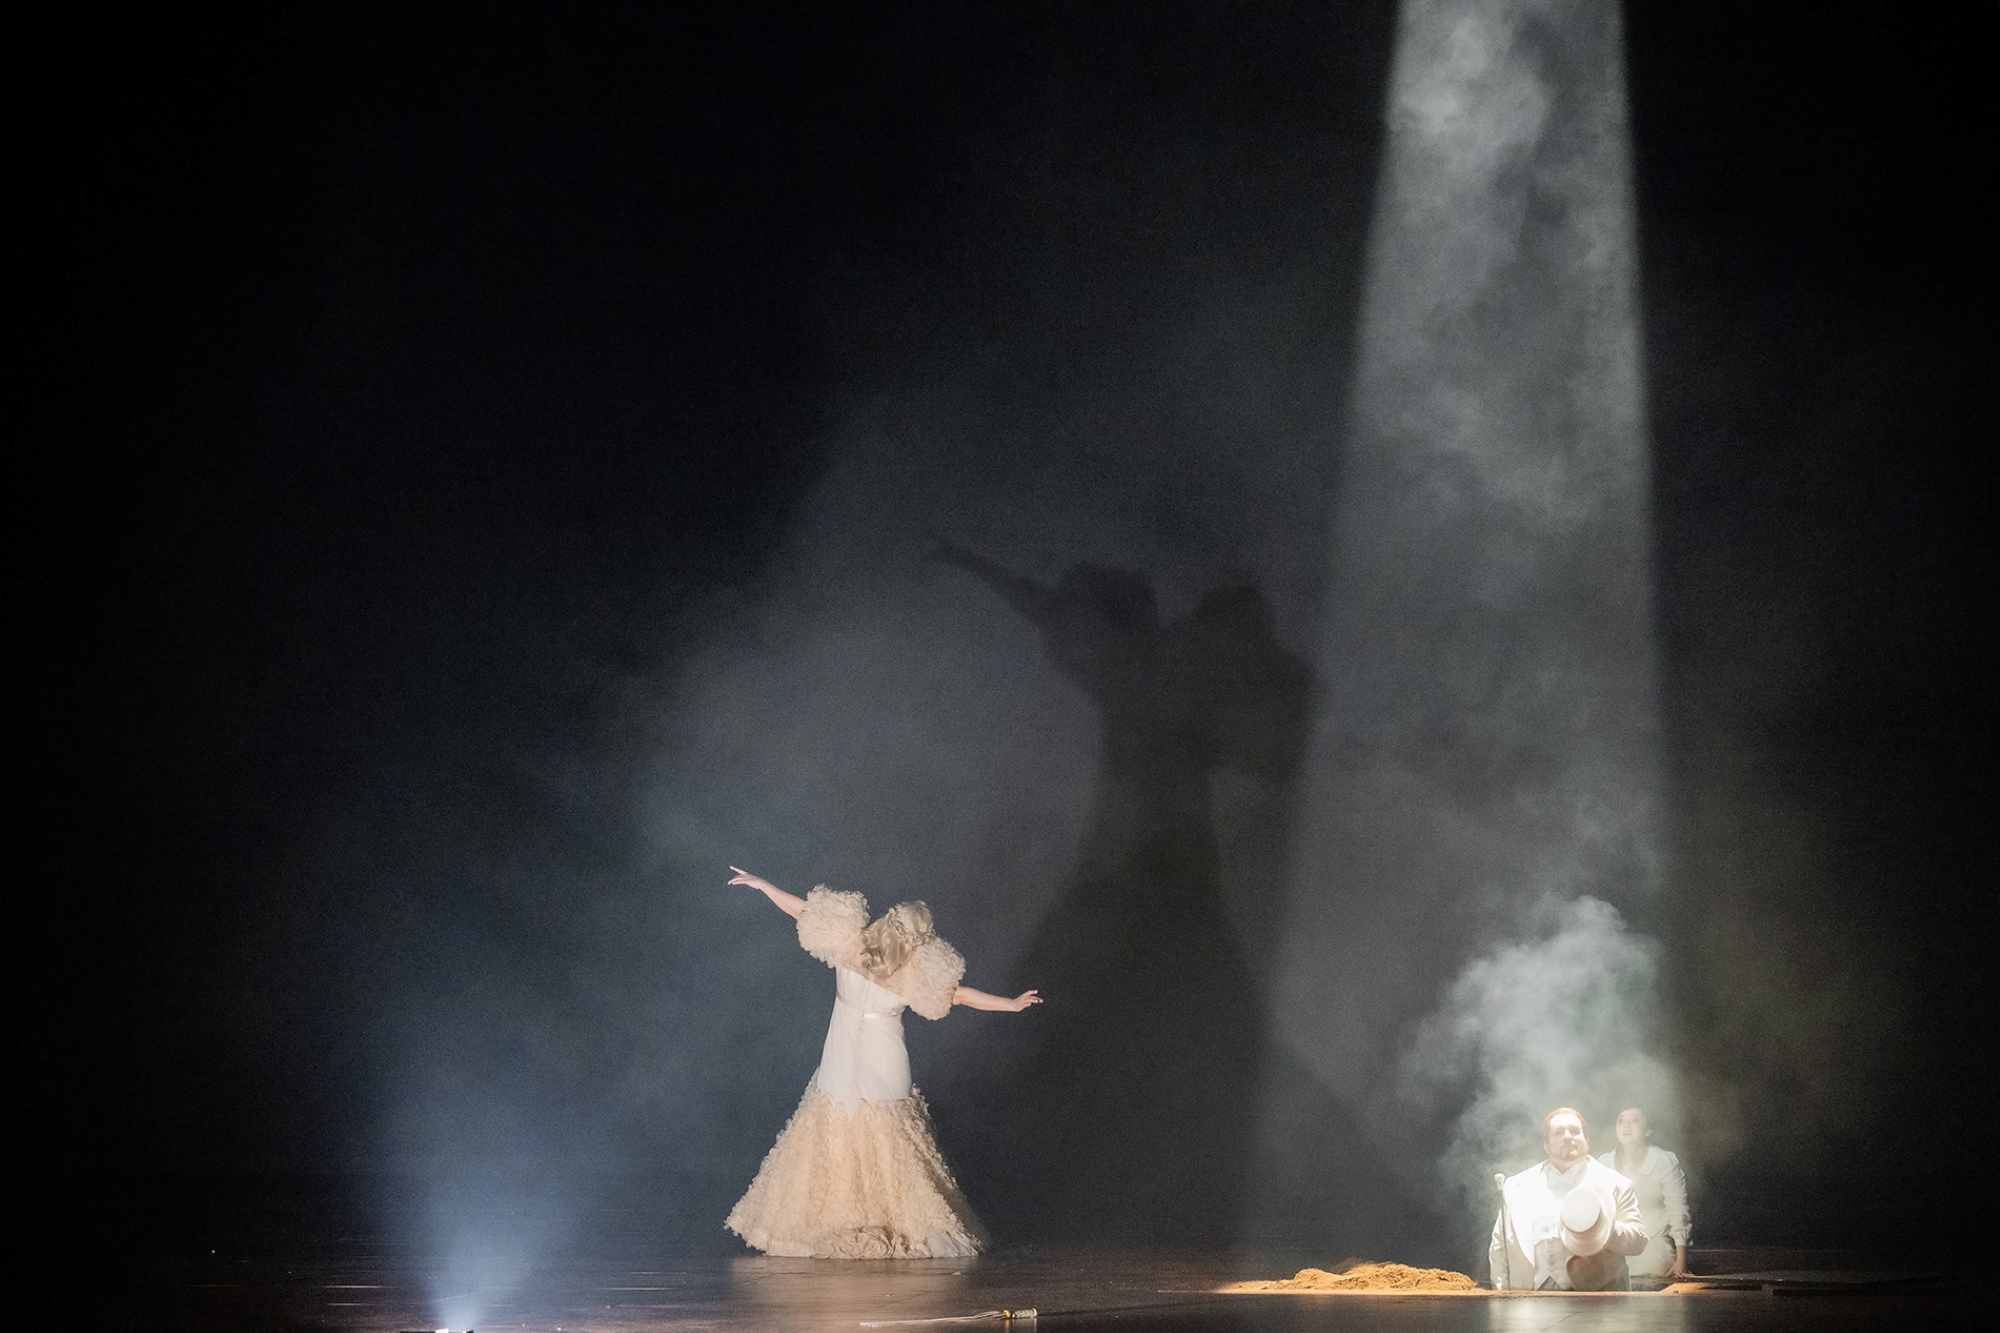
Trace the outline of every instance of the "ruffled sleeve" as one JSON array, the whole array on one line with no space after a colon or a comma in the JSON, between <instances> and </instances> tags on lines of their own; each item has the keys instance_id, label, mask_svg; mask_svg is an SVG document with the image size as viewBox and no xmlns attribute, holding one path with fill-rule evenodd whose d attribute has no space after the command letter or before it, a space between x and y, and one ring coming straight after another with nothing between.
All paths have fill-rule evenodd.
<instances>
[{"instance_id":1,"label":"ruffled sleeve","mask_svg":"<svg viewBox=\"0 0 2000 1333\"><path fill-rule=\"evenodd\" d=\"M862 932L867 923L867 903L860 893L832 891L822 884L812 889L797 923L799 942L803 949L829 966L861 970Z\"/></svg>"},{"instance_id":2,"label":"ruffled sleeve","mask_svg":"<svg viewBox=\"0 0 2000 1333\"><path fill-rule=\"evenodd\" d=\"M886 983L886 987L907 1001L911 1009L928 1019L937 1020L947 1016L952 1006L952 997L965 971L965 963L961 955L941 938L932 937L917 948L900 969Z\"/></svg>"}]
</instances>

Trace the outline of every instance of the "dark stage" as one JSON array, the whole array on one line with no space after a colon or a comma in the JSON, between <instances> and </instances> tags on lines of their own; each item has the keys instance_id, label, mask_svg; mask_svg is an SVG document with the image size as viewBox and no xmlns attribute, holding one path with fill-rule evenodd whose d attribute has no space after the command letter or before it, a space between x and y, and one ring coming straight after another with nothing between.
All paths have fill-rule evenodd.
<instances>
[{"instance_id":1,"label":"dark stage","mask_svg":"<svg viewBox=\"0 0 2000 1333\"><path fill-rule=\"evenodd\" d=\"M1493 1330L1497 1333L1704 1333L1709 1330L1889 1330L1969 1322L1992 1301L1968 1285L1839 1265L1855 1256L1738 1251L1698 1256L1700 1268L1756 1266L1657 1292L1539 1294L1478 1292L1469 1294L1231 1293L1228 1288L1295 1268L1287 1259L1098 1251L1083 1247L998 1253L969 1260L827 1262L671 1251L551 1265L516 1289L451 1293L477 1310L477 1329L575 1333L645 1333L670 1330L819 1333L866 1328L1269 1330ZM432 1289L420 1261L353 1243L332 1245L313 1259L216 1257L162 1268L124 1326L135 1328L385 1333L426 1328ZM926 1322L1033 1308L1036 1318Z\"/></svg>"},{"instance_id":2,"label":"dark stage","mask_svg":"<svg viewBox=\"0 0 2000 1333\"><path fill-rule=\"evenodd\" d=\"M1996 5L1723 0L1110 0L1106 3L729 3L51 8L18 138L19 390L10 453L15 735L6 1175L15 1252L112 1329L820 1329L1033 1304L1058 1327L1905 1328L1966 1315L1992 1262L2000 741L1995 728ZM1756 1275L1687 1294L1559 1298L1217 1294L1356 1256L1519 1281L1624 1254L1664 1274L1689 1238L1696 1272ZM1598 1207L1576 1233L1543 1166L1556 1110ZM908 1256L994 1247L977 1261L755 1258L722 1226L785 1254Z\"/></svg>"},{"instance_id":3,"label":"dark stage","mask_svg":"<svg viewBox=\"0 0 2000 1333\"><path fill-rule=\"evenodd\" d=\"M542 1257L508 1270L470 1274L431 1247L396 1240L415 1226L421 1193L376 1181L371 1191L327 1180L132 1182L91 1193L135 1202L119 1219L64 1213L61 1226L26 1227L13 1241L27 1272L64 1273L65 1308L75 1326L135 1333L418 1333L453 1315L452 1333L473 1329L579 1333L699 1330L790 1333L887 1328L1007 1327L997 1318L970 1324L893 1324L1034 1308L1037 1321L1012 1327L1257 1330L1324 1329L1663 1330L1895 1329L1972 1323L1991 1300L1976 1263L1950 1271L1931 1254L1891 1245L1870 1250L1708 1244L1690 1254L1697 1277L1668 1289L1599 1294L1274 1292L1247 1290L1311 1267L1345 1271L1352 1259L1295 1247L1008 1243L972 1260L827 1261L762 1257L696 1223L662 1227L662 1210L638 1203L602 1210ZM474 1213L463 1220L474 1233L519 1228L523 1218Z\"/></svg>"}]
</instances>

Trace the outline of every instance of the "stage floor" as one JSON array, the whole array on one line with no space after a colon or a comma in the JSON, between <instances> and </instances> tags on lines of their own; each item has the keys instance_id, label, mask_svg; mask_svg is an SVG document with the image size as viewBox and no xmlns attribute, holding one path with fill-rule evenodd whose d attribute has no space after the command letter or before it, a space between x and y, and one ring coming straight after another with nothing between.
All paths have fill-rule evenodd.
<instances>
[{"instance_id":1,"label":"stage floor","mask_svg":"<svg viewBox=\"0 0 2000 1333\"><path fill-rule=\"evenodd\" d=\"M639 1333L642 1329L818 1333L822 1330L1004 1328L1004 1323L898 1323L1034 1306L1040 1318L1011 1328L1217 1330L1505 1330L1509 1333L1701 1330L1885 1330L1968 1322L1976 1309L1971 1287L1854 1270L1768 1271L1741 1278L1724 1289L1607 1295L1493 1295L1221 1294L1218 1289L1245 1279L1288 1277L1298 1264L1254 1259L1027 1250L962 1261L820 1262L711 1254L562 1262L527 1275L517 1285L457 1290L432 1272L382 1253L302 1260L210 1256L154 1269L137 1326L164 1329L313 1329L384 1333L437 1328L448 1313L486 1333Z\"/></svg>"}]
</instances>

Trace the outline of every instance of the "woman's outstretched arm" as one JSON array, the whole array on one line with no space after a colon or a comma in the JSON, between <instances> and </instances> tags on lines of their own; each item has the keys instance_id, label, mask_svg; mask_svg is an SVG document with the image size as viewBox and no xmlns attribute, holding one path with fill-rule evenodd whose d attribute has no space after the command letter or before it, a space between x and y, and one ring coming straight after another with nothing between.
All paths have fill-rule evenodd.
<instances>
[{"instance_id":1,"label":"woman's outstretched arm","mask_svg":"<svg viewBox=\"0 0 2000 1333\"><path fill-rule=\"evenodd\" d=\"M1029 990L1011 999L994 995L961 985L953 991L952 1003L977 1009L993 1011L1019 1012L1032 1005L1042 1002L1037 990Z\"/></svg>"},{"instance_id":2,"label":"woman's outstretched arm","mask_svg":"<svg viewBox=\"0 0 2000 1333\"><path fill-rule=\"evenodd\" d=\"M746 885L760 890L777 906L795 919L801 916L806 906L805 900L778 888L767 880L730 865L736 876L727 882L732 885Z\"/></svg>"}]
</instances>

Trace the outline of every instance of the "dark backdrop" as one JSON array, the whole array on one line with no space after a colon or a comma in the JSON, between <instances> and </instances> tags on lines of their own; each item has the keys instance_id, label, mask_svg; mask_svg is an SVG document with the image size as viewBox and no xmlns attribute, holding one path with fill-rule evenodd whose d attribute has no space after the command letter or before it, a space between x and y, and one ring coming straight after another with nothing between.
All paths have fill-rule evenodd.
<instances>
[{"instance_id":1,"label":"dark backdrop","mask_svg":"<svg viewBox=\"0 0 2000 1333\"><path fill-rule=\"evenodd\" d=\"M1711 1215L1728 1235L1918 1234L1961 1213L1957 1184L1921 1185L1936 1154L1971 1140L1993 1076L1978 1052L1990 1007L1978 962L1992 936L1992 848L1976 833L1991 773L1992 714L1980 625L1991 590L1990 494L1978 479L1985 413L1978 389L1993 346L1991 253L1975 239L1992 223L1993 118L1964 100L1972 52L1993 50L1993 16L1842 5L1817 22L1790 8L1745 15L1664 5L1628 6L1663 626L1673 755L1678 904L1663 924L1686 1064L1698 1077L1755 1089L1736 1124L1716 1127L1736 1153L1711 1189ZM1849 1076L1869 1048L1889 1052L1866 1076ZM1862 969L1882 978L1864 992L1840 993ZM1758 1013L1765 1036L1748 1033L1743 1013Z\"/></svg>"},{"instance_id":2,"label":"dark backdrop","mask_svg":"<svg viewBox=\"0 0 2000 1333\"><path fill-rule=\"evenodd\" d=\"M892 336L902 276L1029 266L990 208L1057 158L1092 178L1096 243L1137 270L1261 263L1241 219L1272 198L1273 231L1327 231L1326 349L1344 349L1392 20L1388 6L1225 6L721 7L432 17L77 20L40 54L45 91L27 114L26 358L15 488L23 749L14 1013L23 1170L85 1198L188 1198L218 1181L395 1172L371 1139L391 978L506 963L528 987L564 985L542 916L458 865L507 863L524 828L576 877L636 878L617 799L549 806L519 778L520 755L631 758L606 695L631 678L673 679L714 600L751 587L827 464L826 426L845 389L908 350ZM1990 1089L1983 958L1991 935L1988 493L1982 455L1991 382L1991 7L1636 5L1627 6L1674 803L1675 894L1661 916L1681 1058L1693 1077L1733 1089L1740 1115L1712 1132L1711 1237L1854 1240L1880 1217L1940 1223L1965 1196L1925 1164L1971 1152ZM351 869L428 858L413 901L383 904ZM1314 220L1288 182L1317 162L1348 205ZM1888 1053L1862 1087L1835 1077L1846 1035ZM394 831L416 810L460 831L442 852ZM755 1099L748 1146L795 1093L789 1073ZM467 955L438 924L477 915L487 942ZM1152 151L1129 175L1094 143Z\"/></svg>"}]
</instances>

